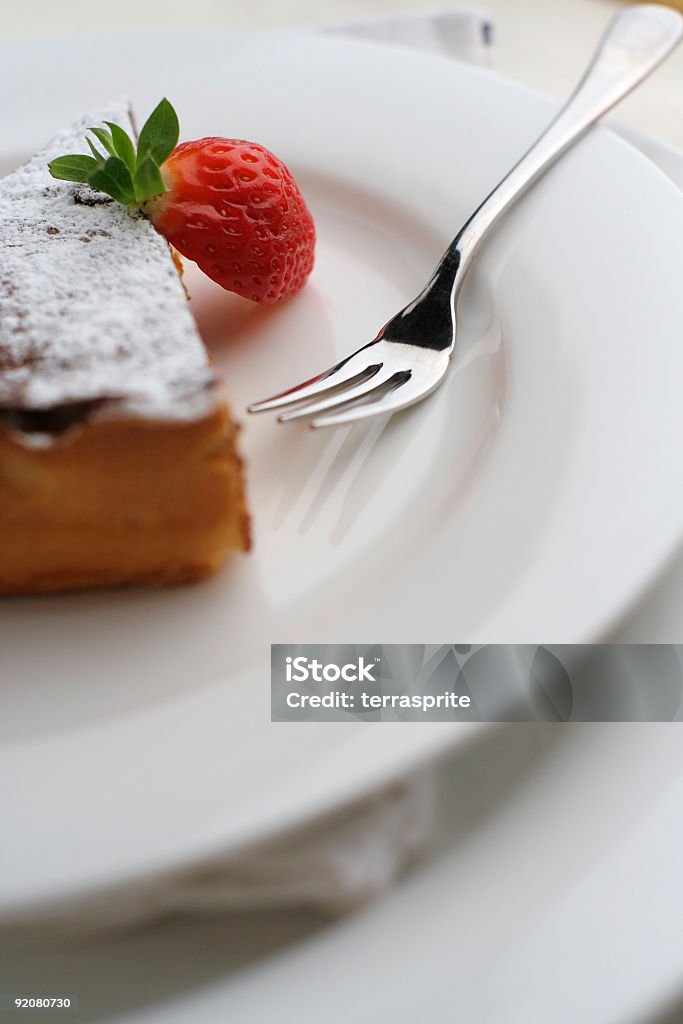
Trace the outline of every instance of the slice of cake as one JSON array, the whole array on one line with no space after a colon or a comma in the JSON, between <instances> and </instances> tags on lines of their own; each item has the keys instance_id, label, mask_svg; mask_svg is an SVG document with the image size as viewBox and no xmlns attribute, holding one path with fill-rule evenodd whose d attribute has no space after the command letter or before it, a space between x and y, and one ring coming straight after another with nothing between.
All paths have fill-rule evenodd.
<instances>
[{"instance_id":1,"label":"slice of cake","mask_svg":"<svg viewBox=\"0 0 683 1024\"><path fill-rule=\"evenodd\" d=\"M85 186L52 178L47 163L64 152L88 153L84 137L88 126L109 120L132 132L129 110L114 104L64 131L27 164L0 182L0 594L19 594L136 583L163 585L204 577L217 570L229 549L248 549L249 533L242 470L236 447L237 428L218 392L170 247L141 213L133 212Z\"/></svg>"}]
</instances>

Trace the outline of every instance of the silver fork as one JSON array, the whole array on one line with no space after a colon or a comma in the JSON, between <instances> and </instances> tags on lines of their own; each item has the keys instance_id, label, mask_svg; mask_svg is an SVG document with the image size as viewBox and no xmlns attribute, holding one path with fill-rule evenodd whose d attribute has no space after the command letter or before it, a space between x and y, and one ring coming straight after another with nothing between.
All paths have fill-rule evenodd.
<instances>
[{"instance_id":1,"label":"silver fork","mask_svg":"<svg viewBox=\"0 0 683 1024\"><path fill-rule=\"evenodd\" d=\"M652 72L676 46L683 33L683 18L671 8L655 5L638 5L627 9L612 20L577 88L544 133L477 209L452 241L422 292L382 327L376 338L324 372L269 399L248 406L251 413L285 409L278 418L282 422L313 416L310 425L314 428L344 424L375 415L391 413L419 401L435 390L446 374L456 338L456 302L475 250L497 220L585 131Z\"/></svg>"}]
</instances>

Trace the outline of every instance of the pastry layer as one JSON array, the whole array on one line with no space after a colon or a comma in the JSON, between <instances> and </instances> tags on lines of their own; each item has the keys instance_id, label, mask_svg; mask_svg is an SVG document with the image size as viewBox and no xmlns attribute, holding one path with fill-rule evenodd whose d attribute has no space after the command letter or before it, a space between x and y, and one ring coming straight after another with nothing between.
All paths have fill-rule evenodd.
<instances>
[{"instance_id":1,"label":"pastry layer","mask_svg":"<svg viewBox=\"0 0 683 1024\"><path fill-rule=\"evenodd\" d=\"M9 431L0 431L0 594L35 593L136 583L158 586L204 578L219 568L229 550L249 548L249 523L245 502L241 462L235 444L237 430L224 403L219 403L210 414L190 422L163 423L136 418L95 420L62 435L47 447L28 447Z\"/></svg>"},{"instance_id":2,"label":"pastry layer","mask_svg":"<svg viewBox=\"0 0 683 1024\"><path fill-rule=\"evenodd\" d=\"M48 419L53 407L82 404L86 418L89 403L109 404L113 415L135 415L170 420L203 416L213 404L211 370L168 244L147 218L84 186L51 178L47 162L63 153L88 153L85 136L88 127L109 120L132 132L131 116L124 104L112 104L61 133L25 165L0 181L0 410L32 410Z\"/></svg>"}]
</instances>

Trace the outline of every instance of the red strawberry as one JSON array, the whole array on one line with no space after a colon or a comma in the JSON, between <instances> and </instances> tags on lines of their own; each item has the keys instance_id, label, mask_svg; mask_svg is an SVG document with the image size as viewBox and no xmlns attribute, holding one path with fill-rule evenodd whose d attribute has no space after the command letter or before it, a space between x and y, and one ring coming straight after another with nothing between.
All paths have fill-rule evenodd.
<instances>
[{"instance_id":1,"label":"red strawberry","mask_svg":"<svg viewBox=\"0 0 683 1024\"><path fill-rule=\"evenodd\" d=\"M292 175L282 162L261 145L240 140L207 138L179 145L161 167L161 172L168 191L146 203L144 209L160 232L182 255L196 262L207 275L225 288L258 302L273 303L299 290L312 270L314 258L315 230L312 217Z\"/></svg>"},{"instance_id":2,"label":"red strawberry","mask_svg":"<svg viewBox=\"0 0 683 1024\"><path fill-rule=\"evenodd\" d=\"M175 248L226 289L262 303L274 303L301 289L311 272L314 259L315 233L313 219L292 175L279 159L259 144L213 137L178 145L178 119L168 100L162 100L141 130L137 147L120 127L107 121L107 128L90 129L109 155L105 156L87 139L92 156L77 154L58 158L49 164L53 177L86 183L126 205L142 209Z\"/></svg>"}]
</instances>

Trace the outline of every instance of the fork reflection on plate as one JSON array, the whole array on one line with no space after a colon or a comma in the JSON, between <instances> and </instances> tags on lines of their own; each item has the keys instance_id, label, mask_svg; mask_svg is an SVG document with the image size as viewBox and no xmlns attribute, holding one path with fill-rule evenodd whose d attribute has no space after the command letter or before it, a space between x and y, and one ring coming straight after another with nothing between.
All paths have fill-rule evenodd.
<instances>
[{"instance_id":1,"label":"fork reflection on plate","mask_svg":"<svg viewBox=\"0 0 683 1024\"><path fill-rule=\"evenodd\" d=\"M249 413L280 410L280 423L307 417L314 428L350 423L367 417L395 412L424 398L437 388L446 374L456 338L456 302L476 248L500 216L605 113L630 92L664 60L679 42L683 33L683 17L668 7L647 4L630 7L613 18L578 86L543 134L476 210L450 244L432 276L420 294L382 327L376 338L324 372L273 397L248 406Z\"/></svg>"}]
</instances>

